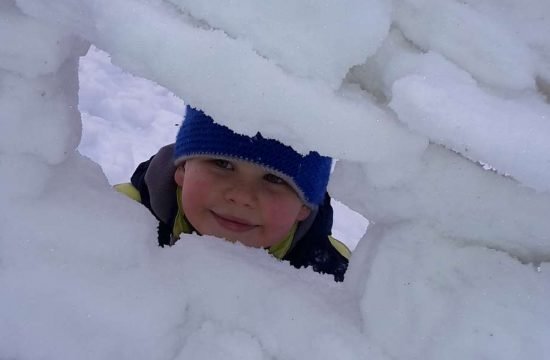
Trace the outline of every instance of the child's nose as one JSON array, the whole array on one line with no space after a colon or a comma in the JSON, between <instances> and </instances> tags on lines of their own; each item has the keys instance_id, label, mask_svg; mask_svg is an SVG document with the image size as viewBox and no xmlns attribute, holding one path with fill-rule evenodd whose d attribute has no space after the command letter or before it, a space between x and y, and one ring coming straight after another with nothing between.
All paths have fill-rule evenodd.
<instances>
[{"instance_id":1,"label":"child's nose","mask_svg":"<svg viewBox=\"0 0 550 360\"><path fill-rule=\"evenodd\" d=\"M256 201L256 192L253 185L249 183L245 182L236 182L232 184L226 192L225 196L228 201L242 206L253 207Z\"/></svg>"}]
</instances>

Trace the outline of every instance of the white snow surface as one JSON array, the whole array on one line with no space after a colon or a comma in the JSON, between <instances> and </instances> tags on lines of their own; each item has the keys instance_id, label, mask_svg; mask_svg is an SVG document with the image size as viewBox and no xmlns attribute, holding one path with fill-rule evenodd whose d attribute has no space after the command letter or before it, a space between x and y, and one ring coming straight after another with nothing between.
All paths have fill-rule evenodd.
<instances>
[{"instance_id":1,"label":"white snow surface","mask_svg":"<svg viewBox=\"0 0 550 360\"><path fill-rule=\"evenodd\" d=\"M550 65L550 40L545 36L550 10L545 0L532 0L520 5L510 0L459 1L449 0L252 2L133 0L8 0L0 3L0 359L456 359L546 359L550 353L550 266L550 150ZM85 133L80 149L102 164L111 181L124 180L133 165L155 152L159 142L170 142L184 106L169 91L238 131L251 134L259 130L304 152L314 149L338 159L329 187L331 195L374 222L353 253L345 283L339 284L308 269L295 269L260 250L188 234L171 249L156 247L155 221L145 208L114 192L99 165L77 152L82 127L79 106L83 113ZM131 105L136 93L152 88L140 81L118 95L131 101L116 101L101 94L109 81L121 82L120 74L94 69L99 52L92 51L81 69L83 89L78 103L78 63L90 43L109 53L115 65L158 84L145 101ZM155 133L151 143L133 137Z\"/></svg>"}]
</instances>

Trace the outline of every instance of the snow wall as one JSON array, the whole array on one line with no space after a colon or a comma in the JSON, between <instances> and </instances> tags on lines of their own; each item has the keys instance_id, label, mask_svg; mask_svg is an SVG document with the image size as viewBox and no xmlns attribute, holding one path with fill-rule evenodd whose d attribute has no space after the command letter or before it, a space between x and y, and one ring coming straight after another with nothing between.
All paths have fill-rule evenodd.
<instances>
[{"instance_id":1,"label":"snow wall","mask_svg":"<svg viewBox=\"0 0 550 360\"><path fill-rule=\"evenodd\" d=\"M3 0L0 5L0 359L128 358L137 359L200 358L219 359L453 359L476 358L503 359L548 358L550 354L550 265L550 43L549 6L543 0L517 5L513 1L379 0L252 2L171 0ZM78 60L92 44L110 53L114 63L132 73L153 80L237 131L252 134L258 131L291 144L300 151L316 149L339 160L329 185L331 194L373 222L352 257L346 282L339 286L309 270L293 270L256 250L191 235L168 252L154 247L155 225L147 211L112 192L98 165L76 153L81 130L78 102Z\"/></svg>"}]
</instances>

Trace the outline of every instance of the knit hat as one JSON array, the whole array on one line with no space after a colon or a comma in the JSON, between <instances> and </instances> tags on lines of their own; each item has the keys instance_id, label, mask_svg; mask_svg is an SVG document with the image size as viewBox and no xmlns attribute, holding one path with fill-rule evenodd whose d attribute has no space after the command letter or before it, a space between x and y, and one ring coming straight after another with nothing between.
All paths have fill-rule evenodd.
<instances>
[{"instance_id":1,"label":"knit hat","mask_svg":"<svg viewBox=\"0 0 550 360\"><path fill-rule=\"evenodd\" d=\"M254 137L238 134L226 127L215 123L213 119L200 110L187 106L185 117L177 136L174 151L175 162L176 166L190 158L204 156L218 157L249 161L265 168L284 180L296 191L298 195L307 206L314 209L323 201L330 174L332 159L313 151L304 156L297 152L289 146L285 145L274 139L266 139L258 132Z\"/></svg>"}]
</instances>

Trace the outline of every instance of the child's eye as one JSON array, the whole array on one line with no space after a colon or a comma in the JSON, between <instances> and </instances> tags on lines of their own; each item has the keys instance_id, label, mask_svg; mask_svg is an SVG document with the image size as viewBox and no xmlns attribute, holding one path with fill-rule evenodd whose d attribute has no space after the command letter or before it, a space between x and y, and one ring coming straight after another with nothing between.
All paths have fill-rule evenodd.
<instances>
[{"instance_id":1,"label":"child's eye","mask_svg":"<svg viewBox=\"0 0 550 360\"><path fill-rule=\"evenodd\" d=\"M265 175L264 176L264 180L274 184L285 185L287 184L287 182L281 178L273 174L267 174Z\"/></svg>"},{"instance_id":2,"label":"child's eye","mask_svg":"<svg viewBox=\"0 0 550 360\"><path fill-rule=\"evenodd\" d=\"M233 169L233 165L229 161L222 159L213 159L212 161L214 164L215 165L220 168L229 170Z\"/></svg>"}]
</instances>

